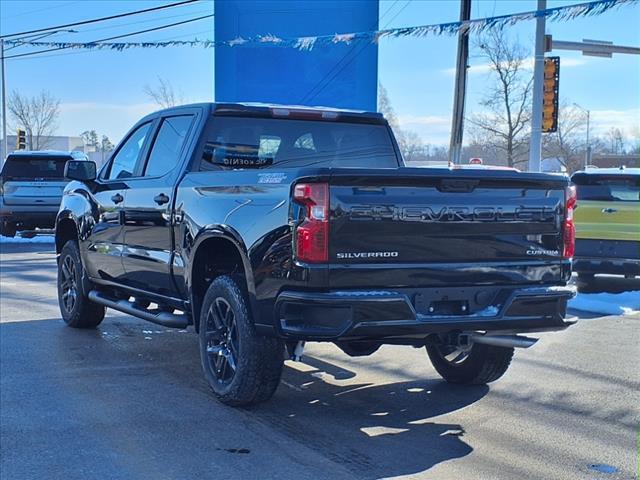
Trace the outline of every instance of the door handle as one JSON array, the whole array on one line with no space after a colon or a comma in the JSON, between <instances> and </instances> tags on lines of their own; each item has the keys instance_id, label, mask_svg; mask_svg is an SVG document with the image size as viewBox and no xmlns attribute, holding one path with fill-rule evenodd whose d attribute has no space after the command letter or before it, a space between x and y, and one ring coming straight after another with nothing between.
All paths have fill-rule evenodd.
<instances>
[{"instance_id":1,"label":"door handle","mask_svg":"<svg viewBox=\"0 0 640 480\"><path fill-rule=\"evenodd\" d=\"M616 213L617 211L617 209L611 208L603 208L602 211L602 213Z\"/></svg>"},{"instance_id":2,"label":"door handle","mask_svg":"<svg viewBox=\"0 0 640 480\"><path fill-rule=\"evenodd\" d=\"M124 199L124 198L121 194L117 193L111 197L111 200L116 204L117 204L121 203Z\"/></svg>"},{"instance_id":3,"label":"door handle","mask_svg":"<svg viewBox=\"0 0 640 480\"><path fill-rule=\"evenodd\" d=\"M154 197L154 201L159 205L161 205L165 204L169 202L169 197L163 193L160 193Z\"/></svg>"}]
</instances>

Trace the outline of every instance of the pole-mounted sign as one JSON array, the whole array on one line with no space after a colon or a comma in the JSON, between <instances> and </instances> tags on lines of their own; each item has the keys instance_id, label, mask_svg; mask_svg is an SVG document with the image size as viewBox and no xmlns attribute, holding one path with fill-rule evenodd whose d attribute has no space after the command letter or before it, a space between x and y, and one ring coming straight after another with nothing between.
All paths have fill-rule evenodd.
<instances>
[{"instance_id":1,"label":"pole-mounted sign","mask_svg":"<svg viewBox=\"0 0 640 480\"><path fill-rule=\"evenodd\" d=\"M558 124L558 104L560 57L546 57L544 60L544 77L542 119L542 133L548 133L556 132Z\"/></svg>"}]
</instances>

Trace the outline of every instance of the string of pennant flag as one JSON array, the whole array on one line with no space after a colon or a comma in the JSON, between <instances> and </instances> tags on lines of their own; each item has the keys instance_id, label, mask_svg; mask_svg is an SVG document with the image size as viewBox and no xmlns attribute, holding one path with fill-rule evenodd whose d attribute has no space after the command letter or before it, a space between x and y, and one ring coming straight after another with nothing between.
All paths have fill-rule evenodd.
<instances>
[{"instance_id":1,"label":"string of pennant flag","mask_svg":"<svg viewBox=\"0 0 640 480\"><path fill-rule=\"evenodd\" d=\"M310 51L317 47L339 44L347 44L363 40L376 43L385 38L438 36L443 35L454 35L460 32L481 33L496 28L501 28L544 16L551 21L563 21L602 14L614 8L637 4L640 0L595 0L590 2L490 17L462 21L359 32L289 38L284 38L271 34L259 35L251 37L239 37L228 40L177 40L154 42L53 42L14 40L5 40L6 45L25 46L50 47L58 49L104 49L121 51L132 48L159 48L177 46L202 47L207 48L249 46L273 46L293 48L302 51Z\"/></svg>"}]
</instances>

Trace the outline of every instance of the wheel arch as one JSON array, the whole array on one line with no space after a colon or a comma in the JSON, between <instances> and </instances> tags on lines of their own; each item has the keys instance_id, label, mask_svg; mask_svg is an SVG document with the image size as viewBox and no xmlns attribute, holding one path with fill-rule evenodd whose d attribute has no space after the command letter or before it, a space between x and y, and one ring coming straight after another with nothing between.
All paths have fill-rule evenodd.
<instances>
[{"instance_id":1,"label":"wheel arch","mask_svg":"<svg viewBox=\"0 0 640 480\"><path fill-rule=\"evenodd\" d=\"M69 211L58 216L55 227L55 243L56 253L60 254L65 243L70 240L74 240L79 241L79 232L76 221L72 214Z\"/></svg>"},{"instance_id":2,"label":"wheel arch","mask_svg":"<svg viewBox=\"0 0 640 480\"><path fill-rule=\"evenodd\" d=\"M242 278L242 285L249 300L249 305L253 314L258 311L255 307L255 287L253 273L251 268L246 246L237 233L230 230L219 228L214 228L202 232L196 237L187 267L186 277L190 300L194 326L198 331L200 310L205 293L212 280L221 275L230 275Z\"/></svg>"}]
</instances>

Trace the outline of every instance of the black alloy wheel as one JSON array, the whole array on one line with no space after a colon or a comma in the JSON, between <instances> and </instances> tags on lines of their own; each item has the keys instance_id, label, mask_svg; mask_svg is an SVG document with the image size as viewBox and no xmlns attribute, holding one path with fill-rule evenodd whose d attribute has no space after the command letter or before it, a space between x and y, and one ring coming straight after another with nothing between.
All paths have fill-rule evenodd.
<instances>
[{"instance_id":1,"label":"black alloy wheel","mask_svg":"<svg viewBox=\"0 0 640 480\"><path fill-rule=\"evenodd\" d=\"M78 294L78 284L79 280L78 273L78 269L75 260L72 256L68 255L63 258L60 266L61 278L61 306L65 309L66 313L70 315L74 312L74 308L76 305Z\"/></svg>"},{"instance_id":2,"label":"black alloy wheel","mask_svg":"<svg viewBox=\"0 0 640 480\"><path fill-rule=\"evenodd\" d=\"M239 344L236 317L230 305L227 300L221 297L217 297L211 305L207 313L205 338L206 340L206 349L209 365L218 382L226 386L231 383L236 372L239 358Z\"/></svg>"}]
</instances>

